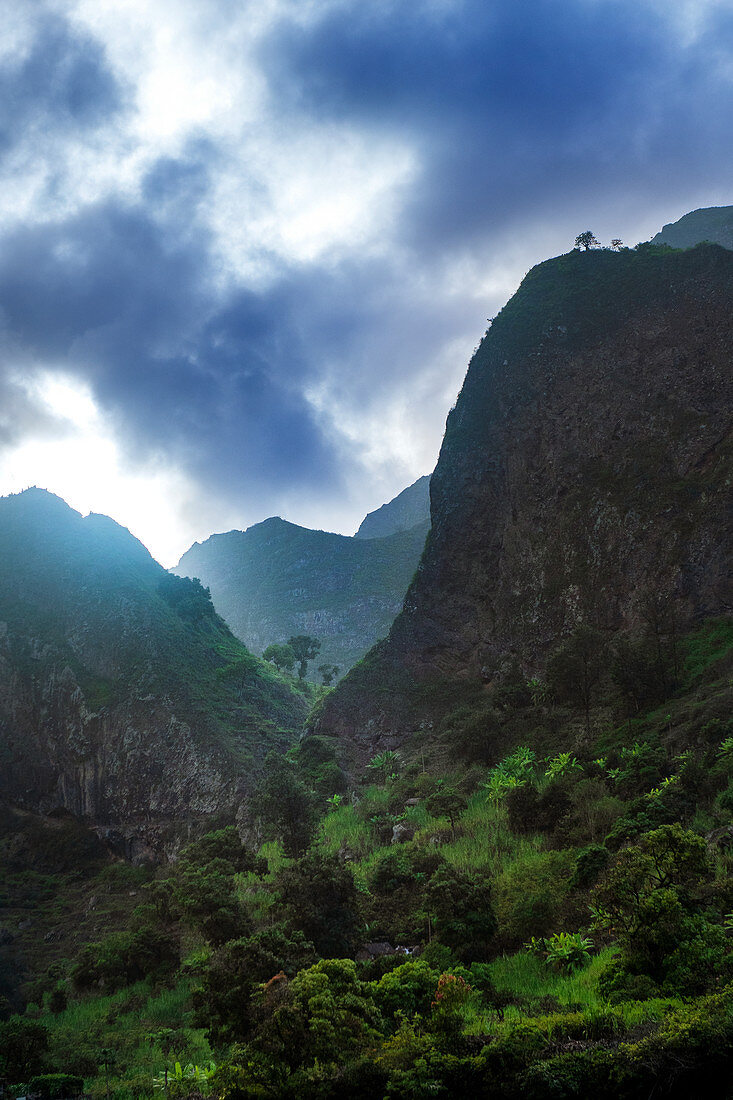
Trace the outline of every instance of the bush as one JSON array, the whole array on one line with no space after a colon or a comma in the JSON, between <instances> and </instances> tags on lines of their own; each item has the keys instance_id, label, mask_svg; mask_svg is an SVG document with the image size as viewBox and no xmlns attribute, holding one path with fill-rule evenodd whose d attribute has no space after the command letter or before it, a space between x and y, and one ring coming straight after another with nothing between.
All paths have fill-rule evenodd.
<instances>
[{"instance_id":1,"label":"bush","mask_svg":"<svg viewBox=\"0 0 733 1100\"><path fill-rule=\"evenodd\" d=\"M86 945L81 951L77 961L71 968L71 980L77 989L88 989L95 984L103 982L106 989L112 991L154 975L166 976L180 964L180 952L178 940L170 933L151 926L134 932L113 933L102 941Z\"/></svg>"},{"instance_id":2,"label":"bush","mask_svg":"<svg viewBox=\"0 0 733 1100\"><path fill-rule=\"evenodd\" d=\"M567 889L567 882L572 865L572 852L530 852L511 864L495 881L495 903L499 934L504 946L517 948L531 936L543 936L549 933L558 920Z\"/></svg>"},{"instance_id":3,"label":"bush","mask_svg":"<svg viewBox=\"0 0 733 1100\"><path fill-rule=\"evenodd\" d=\"M409 1017L415 1014L427 1015L437 987L440 973L421 960L404 963L383 976L376 985L374 993L376 1003L386 1018L394 1019L400 1012Z\"/></svg>"},{"instance_id":4,"label":"bush","mask_svg":"<svg viewBox=\"0 0 733 1100\"><path fill-rule=\"evenodd\" d=\"M44 1100L64 1100L78 1096L82 1093L84 1084L83 1078L74 1075L62 1073L56 1073L34 1076L28 1083L28 1095L37 1096Z\"/></svg>"},{"instance_id":5,"label":"bush","mask_svg":"<svg viewBox=\"0 0 733 1100\"><path fill-rule=\"evenodd\" d=\"M577 852L575 869L570 879L569 886L574 889L585 889L595 884L601 874L608 866L610 854L604 846L593 844Z\"/></svg>"},{"instance_id":6,"label":"bush","mask_svg":"<svg viewBox=\"0 0 733 1100\"><path fill-rule=\"evenodd\" d=\"M45 1068L48 1050L48 1034L46 1028L37 1021L27 1019L16 1015L0 1024L0 1077L10 1081L24 1081L32 1072Z\"/></svg>"}]
</instances>

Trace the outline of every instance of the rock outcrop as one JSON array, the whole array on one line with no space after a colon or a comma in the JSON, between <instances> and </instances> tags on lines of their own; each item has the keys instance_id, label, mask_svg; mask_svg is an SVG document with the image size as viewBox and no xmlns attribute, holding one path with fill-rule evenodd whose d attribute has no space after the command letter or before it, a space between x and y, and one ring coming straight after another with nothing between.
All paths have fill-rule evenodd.
<instances>
[{"instance_id":1,"label":"rock outcrop","mask_svg":"<svg viewBox=\"0 0 733 1100\"><path fill-rule=\"evenodd\" d=\"M651 594L668 600L681 630L701 617L731 612L733 361L733 254L715 245L674 252L646 245L637 250L574 252L535 267L492 325L473 358L459 400L449 417L439 461L431 483L432 525L421 564L388 639L371 651L328 699L317 729L342 736L346 755L363 758L380 748L395 745L467 690L491 684L509 657L521 662L527 674L539 671L552 647L582 621L608 633L639 626L642 601Z\"/></svg>"}]
</instances>

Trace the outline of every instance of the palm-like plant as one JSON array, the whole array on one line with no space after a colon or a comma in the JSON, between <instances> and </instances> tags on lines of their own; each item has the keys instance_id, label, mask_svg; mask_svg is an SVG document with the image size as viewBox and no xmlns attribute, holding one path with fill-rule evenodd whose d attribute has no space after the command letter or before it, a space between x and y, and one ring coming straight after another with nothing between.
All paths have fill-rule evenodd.
<instances>
[{"instance_id":1,"label":"palm-like plant","mask_svg":"<svg viewBox=\"0 0 733 1100\"><path fill-rule=\"evenodd\" d=\"M564 972L572 972L583 967L590 959L590 950L593 946L592 941L578 932L572 933L560 932L552 935L546 941L546 960L548 964Z\"/></svg>"},{"instance_id":2,"label":"palm-like plant","mask_svg":"<svg viewBox=\"0 0 733 1100\"><path fill-rule=\"evenodd\" d=\"M392 750L386 750L374 756L367 765L367 767L382 774L382 780L385 784L388 779L396 777L400 761L399 753Z\"/></svg>"},{"instance_id":3,"label":"palm-like plant","mask_svg":"<svg viewBox=\"0 0 733 1100\"><path fill-rule=\"evenodd\" d=\"M546 760L547 766L545 773L546 777L553 779L558 778L571 773L572 771L582 769L581 765L576 758L569 752L561 752L556 757Z\"/></svg>"}]
</instances>

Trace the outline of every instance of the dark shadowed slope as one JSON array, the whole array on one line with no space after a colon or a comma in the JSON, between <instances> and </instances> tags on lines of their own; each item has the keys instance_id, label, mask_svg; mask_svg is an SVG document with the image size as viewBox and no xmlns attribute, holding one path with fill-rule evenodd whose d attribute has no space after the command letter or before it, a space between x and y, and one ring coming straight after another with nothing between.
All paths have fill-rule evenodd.
<instances>
[{"instance_id":1,"label":"dark shadowed slope","mask_svg":"<svg viewBox=\"0 0 733 1100\"><path fill-rule=\"evenodd\" d=\"M519 660L527 673L540 670L553 645L582 621L608 634L639 624L645 599L661 597L672 610L679 630L702 616L731 612L731 441L733 398L733 253L705 244L684 252L644 246L638 251L572 253L536 266L492 325L472 361L462 392L449 418L439 461L431 482L432 526L421 565L387 641L368 654L329 698L319 721L320 731L342 735L351 752L369 753L380 744L393 744L463 696L493 682L509 658Z\"/></svg>"}]
</instances>

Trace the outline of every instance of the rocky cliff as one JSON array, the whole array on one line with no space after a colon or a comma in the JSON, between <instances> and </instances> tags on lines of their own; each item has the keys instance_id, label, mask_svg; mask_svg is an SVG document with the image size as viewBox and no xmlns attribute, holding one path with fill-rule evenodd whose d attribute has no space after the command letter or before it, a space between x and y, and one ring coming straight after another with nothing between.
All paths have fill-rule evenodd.
<instances>
[{"instance_id":1,"label":"rocky cliff","mask_svg":"<svg viewBox=\"0 0 733 1100\"><path fill-rule=\"evenodd\" d=\"M355 537L368 539L375 538L383 538L399 531L406 531L419 524L429 524L430 514L430 499L429 495L430 475L424 475L389 502L367 515L356 532Z\"/></svg>"},{"instance_id":2,"label":"rocky cliff","mask_svg":"<svg viewBox=\"0 0 733 1100\"><path fill-rule=\"evenodd\" d=\"M731 441L733 393L733 254L710 244L682 252L645 245L636 250L575 252L536 266L493 323L472 360L460 398L449 417L439 461L431 483L432 526L421 565L387 641L370 652L329 698L318 722L319 731L341 735L353 756L394 744L467 692L492 683L509 656L521 662L527 674L540 671L551 648L581 621L609 633L639 624L641 604L650 593L667 599L680 630L697 618L731 611Z\"/></svg>"},{"instance_id":3,"label":"rocky cliff","mask_svg":"<svg viewBox=\"0 0 733 1100\"><path fill-rule=\"evenodd\" d=\"M322 647L315 664L337 664L343 673L381 637L386 635L399 609L422 552L427 531L426 522L385 538L357 539L300 527L274 517L246 530L214 535L202 544L195 544L181 559L174 572L182 576L197 577L210 588L214 605L235 633L254 652L261 653L270 643L287 641L291 635L308 634L321 639ZM315 668L308 674L316 677Z\"/></svg>"},{"instance_id":4,"label":"rocky cliff","mask_svg":"<svg viewBox=\"0 0 733 1100\"><path fill-rule=\"evenodd\" d=\"M140 847L163 838L170 823L235 812L268 748L285 744L302 722L306 706L301 696L240 644L216 614L202 586L169 575L127 531L102 515L83 518L58 498L38 489L0 500L0 796L26 808L46 812L61 807L98 824L118 827Z\"/></svg>"}]
</instances>

